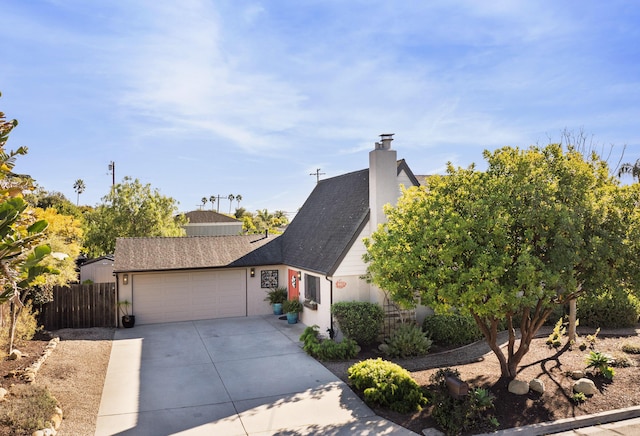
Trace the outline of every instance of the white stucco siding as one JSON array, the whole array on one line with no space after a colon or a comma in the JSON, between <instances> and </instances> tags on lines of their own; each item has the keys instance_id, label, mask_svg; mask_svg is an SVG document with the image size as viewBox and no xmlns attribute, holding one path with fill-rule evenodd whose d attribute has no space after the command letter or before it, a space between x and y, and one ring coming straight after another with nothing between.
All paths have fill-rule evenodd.
<instances>
[{"instance_id":1,"label":"white stucco siding","mask_svg":"<svg viewBox=\"0 0 640 436\"><path fill-rule=\"evenodd\" d=\"M365 237L369 236L369 224L367 223L356 239L354 243L334 273L334 277L357 275L363 275L366 271L366 265L363 261L362 256L366 253L366 249L363 240Z\"/></svg>"},{"instance_id":2,"label":"white stucco siding","mask_svg":"<svg viewBox=\"0 0 640 436\"><path fill-rule=\"evenodd\" d=\"M398 198L401 196L402 192L401 186L403 186L408 189L409 187L413 186L413 183L405 171L403 169L398 176Z\"/></svg>"}]
</instances>

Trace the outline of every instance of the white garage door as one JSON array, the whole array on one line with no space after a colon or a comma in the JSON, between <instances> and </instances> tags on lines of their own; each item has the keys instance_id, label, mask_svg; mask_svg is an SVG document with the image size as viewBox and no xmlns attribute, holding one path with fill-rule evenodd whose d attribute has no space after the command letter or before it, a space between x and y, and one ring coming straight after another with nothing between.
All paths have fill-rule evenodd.
<instances>
[{"instance_id":1,"label":"white garage door","mask_svg":"<svg viewBox=\"0 0 640 436\"><path fill-rule=\"evenodd\" d=\"M246 316L246 282L244 270L231 270L227 271L182 272L150 274L136 274L132 276L133 290L133 313L136 317L136 324L142 324L242 316Z\"/></svg>"}]
</instances>

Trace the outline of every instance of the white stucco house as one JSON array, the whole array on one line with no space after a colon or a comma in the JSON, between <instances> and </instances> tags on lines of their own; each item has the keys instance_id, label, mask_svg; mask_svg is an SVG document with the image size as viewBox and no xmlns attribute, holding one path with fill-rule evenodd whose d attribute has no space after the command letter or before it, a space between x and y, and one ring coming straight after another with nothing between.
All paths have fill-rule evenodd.
<instances>
[{"instance_id":1,"label":"white stucco house","mask_svg":"<svg viewBox=\"0 0 640 436\"><path fill-rule=\"evenodd\" d=\"M138 324L226 317L246 316L273 313L264 298L268 289L274 286L287 286L290 298L297 298L306 303L300 319L307 325L319 325L321 333L335 327L330 312L331 304L340 301L366 301L384 304L385 294L361 278L367 272L362 257L365 251L363 239L371 234L386 219L382 208L387 203L396 204L402 188L420 184L404 160L398 160L396 151L391 148L392 135L388 134L369 152L369 168L331 178L320 180L300 210L282 235L200 236L177 238L119 238L116 243L115 258L115 273L117 277L119 300L129 299Z\"/></svg>"}]
</instances>

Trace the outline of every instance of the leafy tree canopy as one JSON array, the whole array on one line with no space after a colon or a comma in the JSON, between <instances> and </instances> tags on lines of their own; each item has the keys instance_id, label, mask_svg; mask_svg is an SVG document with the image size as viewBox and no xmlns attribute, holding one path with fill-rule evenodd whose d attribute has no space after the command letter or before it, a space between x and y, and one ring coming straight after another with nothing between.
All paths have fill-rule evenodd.
<instances>
[{"instance_id":1,"label":"leafy tree canopy","mask_svg":"<svg viewBox=\"0 0 640 436\"><path fill-rule=\"evenodd\" d=\"M183 225L187 222L183 215L178 215L177 201L172 198L161 195L157 189L152 189L150 184L143 185L138 179L133 180L129 177L125 177L122 183L114 185L108 195L102 198L103 204L98 205L94 211L86 214L87 230L85 241L85 248L88 255L95 257L113 253L115 248L115 241L117 237L127 237L184 236Z\"/></svg>"},{"instance_id":2,"label":"leafy tree canopy","mask_svg":"<svg viewBox=\"0 0 640 436\"><path fill-rule=\"evenodd\" d=\"M387 207L388 220L366 241L369 278L396 301L408 306L415 305L417 291L423 302L439 312L458 311L471 313L500 361L503 377L514 377L519 362L527 351L532 338L556 305L606 284L622 281L635 282L634 260L637 248L629 237L631 231L637 231L638 189L621 188L617 180L610 176L606 163L594 155L586 159L572 148L565 152L559 144L525 149L507 147L483 154L489 166L483 173L472 166L466 169L448 166L447 175L428 178L427 186L407 189L395 208ZM510 335L507 357L495 343L499 325L506 323ZM516 349L514 327L520 327L522 338Z\"/></svg>"},{"instance_id":3,"label":"leafy tree canopy","mask_svg":"<svg viewBox=\"0 0 640 436\"><path fill-rule=\"evenodd\" d=\"M57 212L54 208L43 209L37 208L35 212L38 219L46 220L48 226L44 235L44 242L51 247L51 255L44 259L42 264L60 272L54 275L44 275L37 278L32 284L33 288L29 292L29 298L36 304L42 304L51 301L52 295L51 290L55 285L64 286L77 281L76 261L82 250L83 234L82 221L71 215L64 215Z\"/></svg>"}]
</instances>

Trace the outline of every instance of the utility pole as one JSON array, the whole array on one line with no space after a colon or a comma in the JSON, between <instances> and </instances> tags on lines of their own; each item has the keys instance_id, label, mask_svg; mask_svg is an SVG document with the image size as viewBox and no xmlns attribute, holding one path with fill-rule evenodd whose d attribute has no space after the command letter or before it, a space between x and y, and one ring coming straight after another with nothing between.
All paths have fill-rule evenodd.
<instances>
[{"instance_id":1,"label":"utility pole","mask_svg":"<svg viewBox=\"0 0 640 436\"><path fill-rule=\"evenodd\" d=\"M116 185L115 184L115 162L113 161L112 160L109 164L108 168L111 173L112 177L112 186Z\"/></svg>"},{"instance_id":2,"label":"utility pole","mask_svg":"<svg viewBox=\"0 0 640 436\"><path fill-rule=\"evenodd\" d=\"M319 183L319 179L320 175L325 175L325 173L321 173L320 170L322 169L318 168L317 169L315 173L310 173L311 176L315 175L317 179L317 183Z\"/></svg>"}]
</instances>

